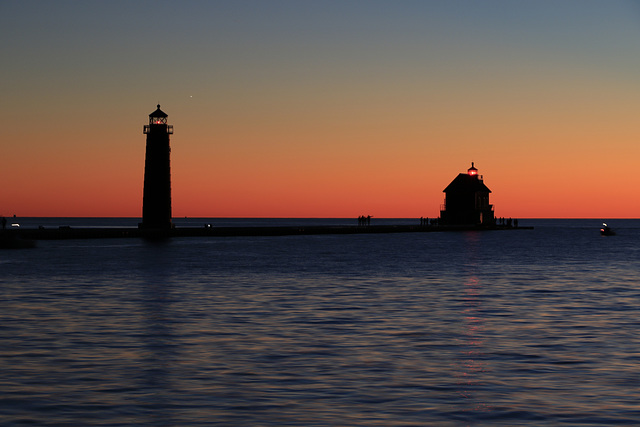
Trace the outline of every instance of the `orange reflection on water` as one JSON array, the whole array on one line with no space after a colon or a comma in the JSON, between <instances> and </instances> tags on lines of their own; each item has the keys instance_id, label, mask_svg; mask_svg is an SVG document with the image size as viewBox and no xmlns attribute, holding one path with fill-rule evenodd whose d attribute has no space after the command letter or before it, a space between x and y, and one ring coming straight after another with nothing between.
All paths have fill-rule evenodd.
<instances>
[{"instance_id":1,"label":"orange reflection on water","mask_svg":"<svg viewBox=\"0 0 640 427\"><path fill-rule=\"evenodd\" d=\"M464 326L462 342L460 345L463 349L458 362L459 376L458 383L459 387L458 394L469 402L470 406L464 411L489 411L489 406L478 398L478 390L483 386L482 379L483 373L487 371L487 364L483 361L484 355L484 342L483 338L484 324L483 318L478 315L479 310L481 289L478 277L472 274L465 282L463 298L464 306L461 312Z\"/></svg>"}]
</instances>

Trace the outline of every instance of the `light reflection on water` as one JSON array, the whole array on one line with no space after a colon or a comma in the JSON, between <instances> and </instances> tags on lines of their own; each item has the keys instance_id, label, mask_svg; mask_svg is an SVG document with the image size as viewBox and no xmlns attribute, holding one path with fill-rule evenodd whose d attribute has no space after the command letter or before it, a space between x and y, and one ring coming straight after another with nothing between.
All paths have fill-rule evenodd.
<instances>
[{"instance_id":1,"label":"light reflection on water","mask_svg":"<svg viewBox=\"0 0 640 427\"><path fill-rule=\"evenodd\" d=\"M0 415L8 425L397 425L632 424L640 421L637 367L639 359L637 331L640 294L635 228L605 241L591 229L540 227L533 231L498 233L448 233L364 236L300 236L276 238L177 239L159 245L137 240L44 242L35 250L2 252L0 301Z\"/></svg>"}]
</instances>

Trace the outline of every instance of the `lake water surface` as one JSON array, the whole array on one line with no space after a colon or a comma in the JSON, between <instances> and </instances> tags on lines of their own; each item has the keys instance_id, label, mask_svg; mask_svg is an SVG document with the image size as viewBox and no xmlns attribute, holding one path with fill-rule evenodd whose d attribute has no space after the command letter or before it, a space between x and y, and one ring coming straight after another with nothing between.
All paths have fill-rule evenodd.
<instances>
[{"instance_id":1,"label":"lake water surface","mask_svg":"<svg viewBox=\"0 0 640 427\"><path fill-rule=\"evenodd\" d=\"M227 426L595 425L640 424L640 220L611 220L617 236L601 237L598 220L520 220L520 225L534 225L535 230L267 237L177 238L163 242L127 239L40 241L36 249L0 251L0 425L109 426L149 425L154 426L216 425ZM138 224L136 220L56 219L24 219L21 225L29 227L35 223L94 226ZM213 220L205 220L217 225L313 223L330 225L352 220ZM185 225L200 224L200 220L185 220Z\"/></svg>"}]
</instances>

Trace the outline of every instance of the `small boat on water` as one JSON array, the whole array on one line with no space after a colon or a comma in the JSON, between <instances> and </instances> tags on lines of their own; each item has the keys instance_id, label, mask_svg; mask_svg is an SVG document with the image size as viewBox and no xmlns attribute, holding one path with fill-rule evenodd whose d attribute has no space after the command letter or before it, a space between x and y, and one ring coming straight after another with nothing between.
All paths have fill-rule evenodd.
<instances>
[{"instance_id":1,"label":"small boat on water","mask_svg":"<svg viewBox=\"0 0 640 427\"><path fill-rule=\"evenodd\" d=\"M612 236L616 234L606 223L603 223L603 224L600 230L600 234L603 236Z\"/></svg>"}]
</instances>

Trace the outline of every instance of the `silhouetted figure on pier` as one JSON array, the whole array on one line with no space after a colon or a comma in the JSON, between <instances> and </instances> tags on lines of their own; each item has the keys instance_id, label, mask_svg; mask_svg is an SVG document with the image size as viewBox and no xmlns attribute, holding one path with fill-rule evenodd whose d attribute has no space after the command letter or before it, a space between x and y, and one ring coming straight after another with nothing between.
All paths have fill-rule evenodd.
<instances>
[{"instance_id":1,"label":"silhouetted figure on pier","mask_svg":"<svg viewBox=\"0 0 640 427\"><path fill-rule=\"evenodd\" d=\"M366 216L362 215L358 217L358 226L367 226L371 224L371 217L370 215Z\"/></svg>"}]
</instances>

